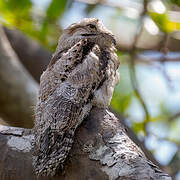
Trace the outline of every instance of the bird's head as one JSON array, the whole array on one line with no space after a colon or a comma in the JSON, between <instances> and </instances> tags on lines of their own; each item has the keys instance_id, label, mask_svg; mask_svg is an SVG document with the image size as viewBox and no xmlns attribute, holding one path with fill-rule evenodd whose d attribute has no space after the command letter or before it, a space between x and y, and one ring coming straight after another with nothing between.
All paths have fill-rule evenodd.
<instances>
[{"instance_id":1,"label":"bird's head","mask_svg":"<svg viewBox=\"0 0 180 180\"><path fill-rule=\"evenodd\" d=\"M66 29L64 31L59 40L57 50L60 51L64 49L68 49L82 39L88 39L89 42L92 42L99 45L99 46L103 48L115 46L116 44L116 42L114 37L112 33L105 27L101 21L95 18L86 18L81 21L77 23L75 23L71 25Z\"/></svg>"}]
</instances>

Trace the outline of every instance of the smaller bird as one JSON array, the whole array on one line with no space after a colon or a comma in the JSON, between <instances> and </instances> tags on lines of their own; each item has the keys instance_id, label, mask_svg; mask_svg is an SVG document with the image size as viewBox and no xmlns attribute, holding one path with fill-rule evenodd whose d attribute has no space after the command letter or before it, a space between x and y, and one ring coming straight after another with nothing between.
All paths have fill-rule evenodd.
<instances>
[{"instance_id":1,"label":"smaller bird","mask_svg":"<svg viewBox=\"0 0 180 180\"><path fill-rule=\"evenodd\" d=\"M42 75L40 81L40 86L39 97L35 112L35 125L34 129L35 135L35 150L33 160L33 164L35 169L35 173L39 176L53 176L62 168L72 146L76 128L81 124L85 116L87 116L93 106L101 107L105 107L109 106L112 96L115 84L119 81L119 72L118 74L119 61L115 51L115 39L111 32L104 26L102 22L94 18L86 18L79 22L71 25L66 29L64 31L59 40L59 42L55 52L46 70Z\"/></svg>"}]
</instances>

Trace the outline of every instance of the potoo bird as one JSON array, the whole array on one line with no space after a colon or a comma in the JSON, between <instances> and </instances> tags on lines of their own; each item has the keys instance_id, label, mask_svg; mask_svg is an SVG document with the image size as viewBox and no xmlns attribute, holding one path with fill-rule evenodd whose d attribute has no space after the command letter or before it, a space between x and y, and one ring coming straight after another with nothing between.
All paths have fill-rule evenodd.
<instances>
[{"instance_id":1,"label":"potoo bird","mask_svg":"<svg viewBox=\"0 0 180 180\"><path fill-rule=\"evenodd\" d=\"M115 52L115 46L116 42L114 37L110 31L97 19L93 18L86 18L79 22L71 25L66 29L64 31L59 40L57 48L45 72L41 75L39 97L35 112L35 125L34 129L35 133L35 151L33 161L36 174L42 176L52 176L56 174L60 167L62 168L68 154L72 146L74 135L76 129L91 110L92 106L103 107L109 106L112 96L115 84L118 82L119 78L118 68L119 64L118 58Z\"/></svg>"}]
</instances>

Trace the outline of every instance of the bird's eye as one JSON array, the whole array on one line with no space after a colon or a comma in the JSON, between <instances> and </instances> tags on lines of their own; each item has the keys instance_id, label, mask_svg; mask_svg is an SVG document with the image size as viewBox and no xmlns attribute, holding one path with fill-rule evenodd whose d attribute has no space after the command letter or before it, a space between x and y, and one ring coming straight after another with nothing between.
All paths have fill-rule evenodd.
<instances>
[{"instance_id":1,"label":"bird's eye","mask_svg":"<svg viewBox=\"0 0 180 180\"><path fill-rule=\"evenodd\" d=\"M92 29L96 29L96 26L92 24L87 25Z\"/></svg>"}]
</instances>

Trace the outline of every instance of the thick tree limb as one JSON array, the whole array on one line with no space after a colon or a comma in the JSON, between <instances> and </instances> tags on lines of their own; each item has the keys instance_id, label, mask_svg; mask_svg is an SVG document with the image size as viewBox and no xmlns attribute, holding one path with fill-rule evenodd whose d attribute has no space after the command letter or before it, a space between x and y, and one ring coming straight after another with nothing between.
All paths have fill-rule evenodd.
<instances>
[{"instance_id":1,"label":"thick tree limb","mask_svg":"<svg viewBox=\"0 0 180 180\"><path fill-rule=\"evenodd\" d=\"M65 165L64 171L54 178L40 178L38 179L70 180L91 180L89 179L98 180L104 180L108 179L112 180L139 179L143 180L147 179L164 180L170 180L171 178L148 160L146 158L142 151L137 147L127 135L124 127L121 123L112 113L105 109L94 108L82 124L77 130L73 147ZM2 158L0 160L0 180L16 180L14 179L23 180L31 180L35 179L32 170L31 162L33 143L32 145L33 135L30 130L0 126L0 151Z\"/></svg>"},{"instance_id":2,"label":"thick tree limb","mask_svg":"<svg viewBox=\"0 0 180 180\"><path fill-rule=\"evenodd\" d=\"M38 91L39 88L37 83L33 80L31 76L22 65L19 61L16 55L10 45L9 42L6 37L1 26L0 27L0 116L8 123L13 126L29 127L30 129L33 125L32 115L33 113L33 105L35 105Z\"/></svg>"},{"instance_id":3,"label":"thick tree limb","mask_svg":"<svg viewBox=\"0 0 180 180\"><path fill-rule=\"evenodd\" d=\"M121 120L121 122L125 128L126 130L127 128L127 133L130 138L137 146L141 148L141 149L144 153L146 157L150 160L156 165L162 169L164 168L154 157L152 153L148 150L147 149L144 144L144 143L139 140L136 135L134 131L127 126L125 122L125 117L124 117L117 112L116 112L112 109L109 110L114 114L115 114L116 117Z\"/></svg>"},{"instance_id":4,"label":"thick tree limb","mask_svg":"<svg viewBox=\"0 0 180 180\"><path fill-rule=\"evenodd\" d=\"M50 51L49 51L45 49L39 44L34 40L29 38L26 36L21 32L17 30L9 29L5 27L4 26L4 30L12 47L18 56L20 60L22 63L31 74L33 76L35 80L39 82L40 78L40 76L42 73L46 68L49 63L51 55Z\"/></svg>"}]
</instances>

